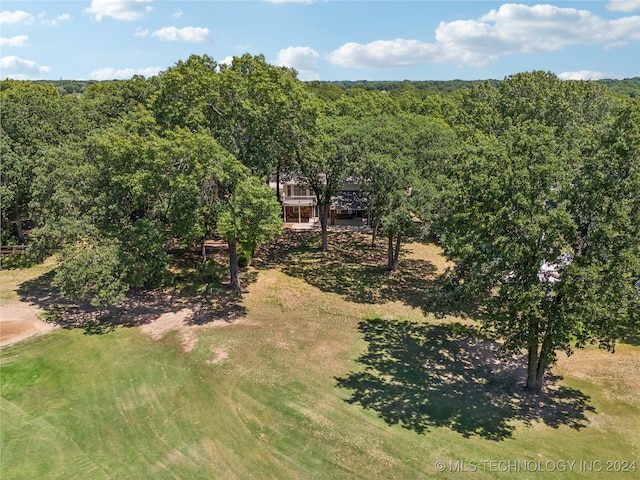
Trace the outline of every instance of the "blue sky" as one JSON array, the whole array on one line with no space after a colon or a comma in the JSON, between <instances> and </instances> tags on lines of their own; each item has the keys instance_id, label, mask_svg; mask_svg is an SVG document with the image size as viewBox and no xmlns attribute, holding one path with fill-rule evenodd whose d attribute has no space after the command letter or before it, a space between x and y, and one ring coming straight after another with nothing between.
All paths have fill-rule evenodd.
<instances>
[{"instance_id":1,"label":"blue sky","mask_svg":"<svg viewBox=\"0 0 640 480\"><path fill-rule=\"evenodd\" d=\"M640 0L519 2L467 1L349 1L327 0L184 1L157 0L23 1L2 0L0 7L0 78L100 80L154 75L193 54L208 54L219 62L229 62L232 57L246 53L263 54L269 63L294 67L302 80L406 80L497 79L523 71L546 70L568 79L628 78L640 75Z\"/></svg>"}]
</instances>

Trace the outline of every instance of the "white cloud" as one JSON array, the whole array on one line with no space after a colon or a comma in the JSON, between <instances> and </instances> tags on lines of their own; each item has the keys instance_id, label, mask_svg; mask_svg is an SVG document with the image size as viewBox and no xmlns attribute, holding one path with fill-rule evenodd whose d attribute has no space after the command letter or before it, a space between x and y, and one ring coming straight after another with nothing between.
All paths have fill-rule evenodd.
<instances>
[{"instance_id":1,"label":"white cloud","mask_svg":"<svg viewBox=\"0 0 640 480\"><path fill-rule=\"evenodd\" d=\"M29 37L26 35L18 35L20 36L6 37L0 37L0 46L7 47L20 47L25 46L27 41Z\"/></svg>"},{"instance_id":2,"label":"white cloud","mask_svg":"<svg viewBox=\"0 0 640 480\"><path fill-rule=\"evenodd\" d=\"M183 13L181 9L178 9L177 11L172 14L172 17L177 19L182 17Z\"/></svg>"},{"instance_id":3,"label":"white cloud","mask_svg":"<svg viewBox=\"0 0 640 480\"><path fill-rule=\"evenodd\" d=\"M131 78L135 75L139 75L149 77L157 75L162 69L159 67L149 67L141 69L126 68L122 69L115 69L110 67L107 67L90 72L90 79L101 81L104 80L127 79Z\"/></svg>"},{"instance_id":4,"label":"white cloud","mask_svg":"<svg viewBox=\"0 0 640 480\"><path fill-rule=\"evenodd\" d=\"M587 70L581 70L579 71L564 72L557 75L559 79L566 80L590 80L613 79L623 79L623 76L618 74L612 74L595 71Z\"/></svg>"},{"instance_id":5,"label":"white cloud","mask_svg":"<svg viewBox=\"0 0 640 480\"><path fill-rule=\"evenodd\" d=\"M277 65L290 67L298 71L299 77L302 81L315 80L319 80L319 75L317 69L317 61L320 55L315 51L308 47L289 47L278 52L276 63Z\"/></svg>"},{"instance_id":6,"label":"white cloud","mask_svg":"<svg viewBox=\"0 0 640 480\"><path fill-rule=\"evenodd\" d=\"M140 26L138 26L135 31L134 36L139 37L146 37L149 35L149 31L148 29L144 29Z\"/></svg>"},{"instance_id":7,"label":"white cloud","mask_svg":"<svg viewBox=\"0 0 640 480\"><path fill-rule=\"evenodd\" d=\"M7 56L0 58L0 78L9 78L17 80L29 80L38 79L52 70L50 66L39 66L36 62L15 56Z\"/></svg>"},{"instance_id":8,"label":"white cloud","mask_svg":"<svg viewBox=\"0 0 640 480\"><path fill-rule=\"evenodd\" d=\"M151 36L164 41L189 42L194 43L202 43L208 41L211 35L209 29L197 27L188 27L178 28L174 26L169 27L165 27L152 33Z\"/></svg>"},{"instance_id":9,"label":"white cloud","mask_svg":"<svg viewBox=\"0 0 640 480\"><path fill-rule=\"evenodd\" d=\"M52 20L48 20L44 19L44 15L39 15L39 18L42 17L42 23L46 25L53 26L57 26L72 19L71 15L67 14L62 14L57 16L53 19Z\"/></svg>"},{"instance_id":10,"label":"white cloud","mask_svg":"<svg viewBox=\"0 0 640 480\"><path fill-rule=\"evenodd\" d=\"M618 11L629 12L640 9L640 0L610 0L606 8L613 11Z\"/></svg>"},{"instance_id":11,"label":"white cloud","mask_svg":"<svg viewBox=\"0 0 640 480\"><path fill-rule=\"evenodd\" d=\"M629 41L640 40L640 16L629 16L611 20L605 19L585 10L558 7L551 5L534 5L504 4L500 8L491 10L476 20L462 20L440 23L435 32L436 43L430 43L403 39L374 41L367 44L348 42L327 55L328 62L347 68L379 68L404 66L428 62L449 62L477 66L484 66L505 55L555 51L574 45L600 46L605 49L626 45Z\"/></svg>"},{"instance_id":12,"label":"white cloud","mask_svg":"<svg viewBox=\"0 0 640 480\"><path fill-rule=\"evenodd\" d=\"M437 56L438 46L414 40L396 39L390 41L380 40L364 45L352 42L343 45L327 55L327 59L330 63L349 68L381 68L407 66L435 60Z\"/></svg>"},{"instance_id":13,"label":"white cloud","mask_svg":"<svg viewBox=\"0 0 640 480\"><path fill-rule=\"evenodd\" d=\"M228 56L216 62L220 65L221 64L231 66L234 58L233 56Z\"/></svg>"},{"instance_id":14,"label":"white cloud","mask_svg":"<svg viewBox=\"0 0 640 480\"><path fill-rule=\"evenodd\" d=\"M474 65L484 65L496 60L500 55L528 53L559 50L570 45L599 45L606 46L625 43L630 39L634 39L640 30L640 16L609 20L594 15L588 11L545 5L532 6L511 4L504 4L497 10L493 10L476 20L457 21L448 23L442 22L436 30L436 39L441 46L446 59Z\"/></svg>"},{"instance_id":15,"label":"white cloud","mask_svg":"<svg viewBox=\"0 0 640 480\"><path fill-rule=\"evenodd\" d=\"M33 16L29 13L25 11L20 10L14 11L6 11L0 11L0 24L31 24L33 21Z\"/></svg>"},{"instance_id":16,"label":"white cloud","mask_svg":"<svg viewBox=\"0 0 640 480\"><path fill-rule=\"evenodd\" d=\"M107 16L118 20L130 21L135 20L139 20L152 11L152 7L149 4L152 0L92 0L90 7L86 8L83 12L93 15L96 20L100 21Z\"/></svg>"}]
</instances>

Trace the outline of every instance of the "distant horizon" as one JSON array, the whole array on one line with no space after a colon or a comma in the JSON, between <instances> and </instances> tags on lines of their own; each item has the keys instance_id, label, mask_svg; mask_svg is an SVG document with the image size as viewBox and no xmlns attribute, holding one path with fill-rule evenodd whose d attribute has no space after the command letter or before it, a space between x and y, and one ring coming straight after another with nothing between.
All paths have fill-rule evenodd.
<instances>
[{"instance_id":1,"label":"distant horizon","mask_svg":"<svg viewBox=\"0 0 640 480\"><path fill-rule=\"evenodd\" d=\"M460 82L502 81L506 78L521 73L528 73L525 71L512 73L503 78L487 78L465 79L458 78L446 79L425 79L411 80L407 79L393 80L371 80L365 79L349 80L345 79L337 80L299 80L305 83L311 83L315 82L326 83L340 83L344 82L353 83L363 82L370 83L398 83L409 82L413 83L418 82L438 82L442 83L459 81ZM22 79L2 78L0 81L12 80L16 81L35 82L46 82L53 83L62 81L77 82L102 82L126 80L131 80L134 76L126 78L97 80L95 79L77 79L71 78L49 79ZM636 79L640 79L640 75L624 78L577 79L560 79L564 81L592 81L596 82L607 81L621 82ZM148 79L161 74L164 70L155 75L143 78Z\"/></svg>"}]
</instances>

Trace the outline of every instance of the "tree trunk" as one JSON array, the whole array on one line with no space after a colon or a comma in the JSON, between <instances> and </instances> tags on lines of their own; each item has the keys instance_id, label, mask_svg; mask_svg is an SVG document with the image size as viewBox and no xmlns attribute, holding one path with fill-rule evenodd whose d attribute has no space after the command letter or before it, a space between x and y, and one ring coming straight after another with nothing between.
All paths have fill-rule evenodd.
<instances>
[{"instance_id":1,"label":"tree trunk","mask_svg":"<svg viewBox=\"0 0 640 480\"><path fill-rule=\"evenodd\" d=\"M239 276L239 272L237 250L237 242L235 238L230 238L232 239L228 239L229 253L229 259L230 283L230 287L232 290L239 291L241 290L241 286Z\"/></svg>"},{"instance_id":2,"label":"tree trunk","mask_svg":"<svg viewBox=\"0 0 640 480\"><path fill-rule=\"evenodd\" d=\"M285 214L283 202L281 198L280 187L280 170L279 165L276 172L276 195L277 199L281 206L281 212L283 221L286 221L285 216Z\"/></svg>"},{"instance_id":3,"label":"tree trunk","mask_svg":"<svg viewBox=\"0 0 640 480\"><path fill-rule=\"evenodd\" d=\"M531 331L536 333L531 338L528 347L527 380L525 390L531 393L536 394L540 393L543 385L545 373L551 362L552 354L552 343L551 339L552 333L552 327L549 325L540 348L538 337L540 325L538 321L530 322L530 328L533 327Z\"/></svg>"},{"instance_id":4,"label":"tree trunk","mask_svg":"<svg viewBox=\"0 0 640 480\"><path fill-rule=\"evenodd\" d=\"M545 355L541 355L536 351L529 349L527 369L527 380L525 388L526 391L533 394L537 394L541 391L544 381L544 376L546 372L548 364L548 359Z\"/></svg>"},{"instance_id":5,"label":"tree trunk","mask_svg":"<svg viewBox=\"0 0 640 480\"><path fill-rule=\"evenodd\" d=\"M398 267L399 256L400 252L401 240L401 235L398 235L394 246L394 235L390 233L388 237L388 260L387 271L396 271Z\"/></svg>"},{"instance_id":6,"label":"tree trunk","mask_svg":"<svg viewBox=\"0 0 640 480\"><path fill-rule=\"evenodd\" d=\"M202 242L201 248L202 260L202 265L205 265L207 260L205 241L204 239Z\"/></svg>"},{"instance_id":7,"label":"tree trunk","mask_svg":"<svg viewBox=\"0 0 640 480\"><path fill-rule=\"evenodd\" d=\"M26 243L26 240L24 236L23 229L23 223L21 218L16 218L15 223L16 233L20 244L22 244Z\"/></svg>"},{"instance_id":8,"label":"tree trunk","mask_svg":"<svg viewBox=\"0 0 640 480\"><path fill-rule=\"evenodd\" d=\"M387 270L390 271L394 271L395 269L394 261L393 234L389 232L388 237L388 246L387 250L388 258Z\"/></svg>"},{"instance_id":9,"label":"tree trunk","mask_svg":"<svg viewBox=\"0 0 640 480\"><path fill-rule=\"evenodd\" d=\"M537 340L534 345L529 345L528 349L527 368L527 378L525 388L526 391L534 394L539 392L541 386L538 381L538 373L539 357L537 349Z\"/></svg>"},{"instance_id":10,"label":"tree trunk","mask_svg":"<svg viewBox=\"0 0 640 480\"><path fill-rule=\"evenodd\" d=\"M327 222L327 218L328 206L319 204L318 207L319 211L321 228L322 238L322 242L321 251L328 251L328 243Z\"/></svg>"},{"instance_id":11,"label":"tree trunk","mask_svg":"<svg viewBox=\"0 0 640 480\"><path fill-rule=\"evenodd\" d=\"M374 247L376 242L380 224L378 221L375 221L375 222L372 229L372 239L371 246Z\"/></svg>"},{"instance_id":12,"label":"tree trunk","mask_svg":"<svg viewBox=\"0 0 640 480\"><path fill-rule=\"evenodd\" d=\"M398 266L399 258L401 243L401 236L399 233L396 239L396 243L394 251L393 266L394 266L393 271L397 270Z\"/></svg>"}]
</instances>

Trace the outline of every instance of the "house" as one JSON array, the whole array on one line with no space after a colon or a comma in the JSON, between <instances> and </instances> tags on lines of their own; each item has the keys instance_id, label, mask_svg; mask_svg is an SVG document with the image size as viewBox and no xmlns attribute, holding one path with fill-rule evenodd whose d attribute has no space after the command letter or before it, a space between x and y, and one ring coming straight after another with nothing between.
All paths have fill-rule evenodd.
<instances>
[{"instance_id":1,"label":"house","mask_svg":"<svg viewBox=\"0 0 640 480\"><path fill-rule=\"evenodd\" d=\"M281 177L280 186L280 199L282 203L285 223L299 228L303 225L308 226L319 225L320 221L316 196L313 191L300 184L294 175ZM365 194L361 191L356 178L348 178L344 183L341 190L332 195L328 225L367 225L367 215L368 201ZM275 179L271 178L270 185L272 189L276 190L276 184Z\"/></svg>"}]
</instances>

